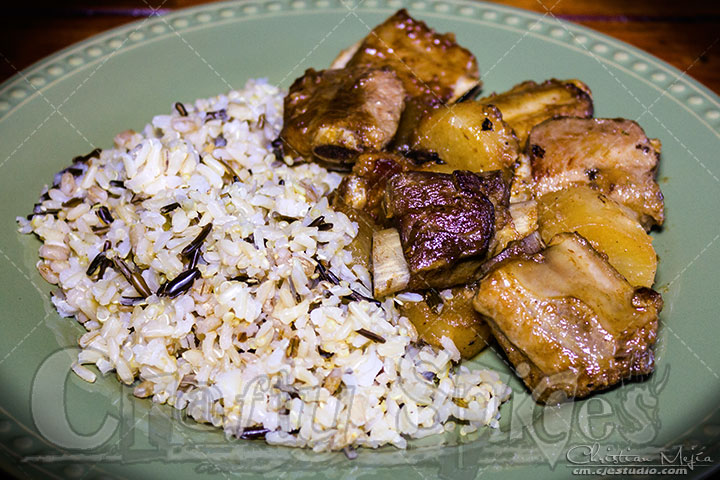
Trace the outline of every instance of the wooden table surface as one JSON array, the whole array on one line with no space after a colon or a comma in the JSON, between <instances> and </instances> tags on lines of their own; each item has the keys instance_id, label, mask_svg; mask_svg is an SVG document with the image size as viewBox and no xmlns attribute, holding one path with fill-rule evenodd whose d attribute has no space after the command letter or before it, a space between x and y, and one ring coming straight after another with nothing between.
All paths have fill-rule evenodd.
<instances>
[{"instance_id":1,"label":"wooden table surface","mask_svg":"<svg viewBox=\"0 0 720 480\"><path fill-rule=\"evenodd\" d=\"M545 14L548 10L557 17L584 25L636 46L662 59L703 83L715 92L720 94L720 2L703 0L668 1L636 0L506 0L497 2ZM41 0L34 2L14 2L4 8L0 21L0 82L36 61L62 48L114 27L157 13L162 14L181 8L204 3L209 0L108 0L94 1L84 0L56 1Z\"/></svg>"}]
</instances>

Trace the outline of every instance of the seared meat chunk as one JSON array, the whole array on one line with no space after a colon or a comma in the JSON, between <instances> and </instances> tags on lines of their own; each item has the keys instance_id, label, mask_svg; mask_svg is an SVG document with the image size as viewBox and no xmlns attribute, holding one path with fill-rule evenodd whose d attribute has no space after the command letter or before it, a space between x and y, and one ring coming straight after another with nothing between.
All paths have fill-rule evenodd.
<instances>
[{"instance_id":1,"label":"seared meat chunk","mask_svg":"<svg viewBox=\"0 0 720 480\"><path fill-rule=\"evenodd\" d=\"M503 121L503 117L497 108L472 101L437 109L422 118L416 130L412 144L414 149L420 152L430 152L438 156L441 162L428 162L419 169L448 173L457 170L466 170L478 172L502 169L509 171L510 166L515 162L520 152L517 140L511 128Z\"/></svg>"},{"instance_id":2,"label":"seared meat chunk","mask_svg":"<svg viewBox=\"0 0 720 480\"><path fill-rule=\"evenodd\" d=\"M286 153L307 159L318 158L330 168L349 170L357 156L362 152L381 149L387 145L395 133L403 109L405 92L401 82L393 71L386 69L363 67L356 67L339 70L316 71L310 68L294 82L284 100L284 125L280 135Z\"/></svg>"},{"instance_id":3,"label":"seared meat chunk","mask_svg":"<svg viewBox=\"0 0 720 480\"><path fill-rule=\"evenodd\" d=\"M477 256L486 254L493 231L494 219L492 205L486 197L469 198L461 197L458 201L443 205L431 205L401 214L397 221L403 244L406 257L414 273L444 267L467 256Z\"/></svg>"},{"instance_id":4,"label":"seared meat chunk","mask_svg":"<svg viewBox=\"0 0 720 480\"><path fill-rule=\"evenodd\" d=\"M655 178L660 153L656 148L657 142L648 139L640 126L634 121L622 119L596 119L562 118L546 121L533 128L528 139L528 153L531 158L532 174L535 181L534 190L537 196L562 189L574 184L586 184L636 212L640 222L647 228L655 224L662 225L664 218L664 206L663 197Z\"/></svg>"},{"instance_id":5,"label":"seared meat chunk","mask_svg":"<svg viewBox=\"0 0 720 480\"><path fill-rule=\"evenodd\" d=\"M400 234L404 254L411 276L409 288L448 287L474 280L487 253L495 232L497 220L506 221L506 213L509 191L500 172L492 172L482 175L464 171L457 171L450 174L416 171L397 174L391 178L386 187L383 205L387 218L393 221Z\"/></svg>"},{"instance_id":6,"label":"seared meat chunk","mask_svg":"<svg viewBox=\"0 0 720 480\"><path fill-rule=\"evenodd\" d=\"M662 301L659 294L645 287L634 288L582 237L575 233L564 233L556 236L542 253L529 259L521 258L503 263L481 280L474 302L475 309L485 315L494 335L537 401L553 404L572 397L584 397L596 390L606 388L630 376L648 374L655 368L653 351Z\"/></svg>"},{"instance_id":7,"label":"seared meat chunk","mask_svg":"<svg viewBox=\"0 0 720 480\"><path fill-rule=\"evenodd\" d=\"M434 171L427 165L433 161L426 162L421 158L410 158L389 152L372 152L360 155L353 167L352 173L344 178L338 189L337 199L356 209L363 210L377 223L387 223L382 203L387 183L395 174L412 171ZM508 208L509 196L507 175L498 171L477 173L483 180L483 186L495 209L495 234L491 241L489 249L491 253L495 253L504 247L509 241L518 239L522 236L513 223ZM445 167L444 163L437 167Z\"/></svg>"},{"instance_id":8,"label":"seared meat chunk","mask_svg":"<svg viewBox=\"0 0 720 480\"><path fill-rule=\"evenodd\" d=\"M362 41L344 66L350 67L355 66L390 67L398 74L409 96L416 97L431 95L444 103L459 97L479 82L479 72L476 59L468 50L457 44L453 33L440 34L427 26L424 22L413 19L405 9L401 9L371 31Z\"/></svg>"},{"instance_id":9,"label":"seared meat chunk","mask_svg":"<svg viewBox=\"0 0 720 480\"><path fill-rule=\"evenodd\" d=\"M479 82L479 71L475 57L466 49L458 45L453 33L439 34L427 26L424 22L413 19L403 8L371 31L354 50L351 57L348 52L344 52L342 61L336 62L335 65L342 65L348 56L347 67L371 67L375 68L388 67L394 71L400 79L407 94L407 103L395 143L401 149L408 147L410 136L420 118L434 107L456 99Z\"/></svg>"},{"instance_id":10,"label":"seared meat chunk","mask_svg":"<svg viewBox=\"0 0 720 480\"><path fill-rule=\"evenodd\" d=\"M562 81L555 79L551 79L539 84L533 81L526 81L516 85L508 91L499 94L495 93L477 101L483 104L493 105L500 110L503 119L514 131L521 146L524 146L525 142L532 127L548 119L559 117L573 117L590 118L593 114L593 102L589 87L578 80L570 80Z\"/></svg>"},{"instance_id":11,"label":"seared meat chunk","mask_svg":"<svg viewBox=\"0 0 720 480\"><path fill-rule=\"evenodd\" d=\"M384 215L381 209L381 201L384 195L387 182L396 173L405 172L414 168L413 162L408 158L389 152L372 152L359 155L351 173L344 178L338 189L338 197L346 203L356 209L364 210L376 221L384 220Z\"/></svg>"},{"instance_id":12,"label":"seared meat chunk","mask_svg":"<svg viewBox=\"0 0 720 480\"><path fill-rule=\"evenodd\" d=\"M438 206L452 205L466 198L483 197L488 197L495 210L501 211L507 208L509 197L509 190L500 171L477 173L465 171L456 171L450 174L431 172L410 171L393 176L388 183L383 201L384 210L387 218L398 217L412 211Z\"/></svg>"}]
</instances>

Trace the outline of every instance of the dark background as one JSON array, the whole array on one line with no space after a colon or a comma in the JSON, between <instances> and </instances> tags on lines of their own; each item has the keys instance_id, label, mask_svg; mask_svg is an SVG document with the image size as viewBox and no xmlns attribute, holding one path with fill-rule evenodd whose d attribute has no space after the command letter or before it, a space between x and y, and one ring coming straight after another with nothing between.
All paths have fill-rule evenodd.
<instances>
[{"instance_id":1,"label":"dark background","mask_svg":"<svg viewBox=\"0 0 720 480\"><path fill-rule=\"evenodd\" d=\"M707 0L661 1L645 0L507 0L496 2L545 14L549 9L555 16L584 25L636 46L662 59L703 83L716 93L720 93L720 2ZM114 27L151 15L157 8L160 15L181 8L209 2L205 0L91 0L9 2L4 6L0 18L0 82L38 60L62 48Z\"/></svg>"}]
</instances>

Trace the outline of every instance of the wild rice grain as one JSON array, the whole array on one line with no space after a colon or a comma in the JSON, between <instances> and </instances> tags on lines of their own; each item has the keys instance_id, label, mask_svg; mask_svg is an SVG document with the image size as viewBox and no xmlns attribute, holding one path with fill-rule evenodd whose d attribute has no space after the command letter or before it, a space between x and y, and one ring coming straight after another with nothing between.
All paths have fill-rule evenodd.
<instances>
[{"instance_id":1,"label":"wild rice grain","mask_svg":"<svg viewBox=\"0 0 720 480\"><path fill-rule=\"evenodd\" d=\"M209 234L213 227L212 223L208 223L207 226L206 224L196 238L194 239L182 250L181 255L185 257L200 247Z\"/></svg>"},{"instance_id":2,"label":"wild rice grain","mask_svg":"<svg viewBox=\"0 0 720 480\"><path fill-rule=\"evenodd\" d=\"M194 270L197 265L201 257L201 253L199 248L194 250L188 255L189 258L188 263L186 267L187 270Z\"/></svg>"},{"instance_id":3,"label":"wild rice grain","mask_svg":"<svg viewBox=\"0 0 720 480\"><path fill-rule=\"evenodd\" d=\"M145 299L147 297L136 296L138 297L128 297L122 296L120 300L120 304L126 306L133 306L142 303Z\"/></svg>"},{"instance_id":4,"label":"wild rice grain","mask_svg":"<svg viewBox=\"0 0 720 480\"><path fill-rule=\"evenodd\" d=\"M241 439L253 440L265 438L266 434L270 432L270 430L266 428L262 427L258 427L254 428L245 428L240 435Z\"/></svg>"},{"instance_id":5,"label":"wild rice grain","mask_svg":"<svg viewBox=\"0 0 720 480\"><path fill-rule=\"evenodd\" d=\"M112 260L115 267L135 289L140 296L147 297L153 294L144 279L138 272L132 270L123 259L116 257L112 259Z\"/></svg>"},{"instance_id":6,"label":"wild rice grain","mask_svg":"<svg viewBox=\"0 0 720 480\"><path fill-rule=\"evenodd\" d=\"M361 328L355 332L369 339L379 343L385 343L386 341L383 337L363 328Z\"/></svg>"},{"instance_id":7,"label":"wild rice grain","mask_svg":"<svg viewBox=\"0 0 720 480\"><path fill-rule=\"evenodd\" d=\"M112 261L106 258L104 258L101 262L98 269L97 278L98 280L102 280L107 269L108 268L112 265Z\"/></svg>"},{"instance_id":8,"label":"wild rice grain","mask_svg":"<svg viewBox=\"0 0 720 480\"><path fill-rule=\"evenodd\" d=\"M90 159L95 158L99 159L102 152L102 148L95 148L90 152L86 154L81 156L77 156L72 159L72 163L87 163Z\"/></svg>"},{"instance_id":9,"label":"wild rice grain","mask_svg":"<svg viewBox=\"0 0 720 480\"><path fill-rule=\"evenodd\" d=\"M164 206L160 209L160 213L164 215L167 214L180 207L180 205L177 201L172 203Z\"/></svg>"},{"instance_id":10,"label":"wild rice grain","mask_svg":"<svg viewBox=\"0 0 720 480\"><path fill-rule=\"evenodd\" d=\"M99 269L101 264L107 259L105 255L104 251L95 256L89 265L86 271L86 275L91 276Z\"/></svg>"},{"instance_id":11,"label":"wild rice grain","mask_svg":"<svg viewBox=\"0 0 720 480\"><path fill-rule=\"evenodd\" d=\"M189 114L188 113L183 103L179 102L174 103L174 107L181 116L185 117Z\"/></svg>"},{"instance_id":12,"label":"wild rice grain","mask_svg":"<svg viewBox=\"0 0 720 480\"><path fill-rule=\"evenodd\" d=\"M96 211L97 216L107 225L111 224L114 220L114 219L109 210L106 206L100 206Z\"/></svg>"},{"instance_id":13,"label":"wild rice grain","mask_svg":"<svg viewBox=\"0 0 720 480\"><path fill-rule=\"evenodd\" d=\"M78 197L73 197L62 204L62 207L67 208L72 208L78 205L83 202L83 199Z\"/></svg>"},{"instance_id":14,"label":"wild rice grain","mask_svg":"<svg viewBox=\"0 0 720 480\"><path fill-rule=\"evenodd\" d=\"M195 280L200 277L200 272L196 267L181 273L178 276L168 283L162 291L162 295L174 298L188 291L192 286ZM161 296L159 292L157 296Z\"/></svg>"}]
</instances>

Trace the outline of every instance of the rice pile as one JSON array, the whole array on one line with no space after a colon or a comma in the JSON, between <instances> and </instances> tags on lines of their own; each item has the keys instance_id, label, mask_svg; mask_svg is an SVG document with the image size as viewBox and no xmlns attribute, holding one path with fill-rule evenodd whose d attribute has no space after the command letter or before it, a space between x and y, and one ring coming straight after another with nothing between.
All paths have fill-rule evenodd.
<instances>
[{"instance_id":1,"label":"rice pile","mask_svg":"<svg viewBox=\"0 0 720 480\"><path fill-rule=\"evenodd\" d=\"M156 116L142 133L124 132L115 137L115 148L75 158L72 166L58 174L29 217L17 219L22 233L35 233L43 242L37 269L48 282L59 286L52 300L61 316L74 317L88 330L78 341L82 349L72 370L89 383L97 379L93 364L103 375L114 371L122 383L135 386L135 395L183 409L197 421L210 423L242 438L264 438L268 443L325 450L391 444L404 449L408 439L442 432L462 423L461 434L498 424L499 406L511 393L495 372L458 366L459 352L448 339L443 350L418 344L414 326L396 310L396 302L411 301L420 296L408 294L373 302L370 274L363 266L353 265L347 246L357 233L357 225L328 206L327 194L337 187L342 177L313 164L295 164L290 157L277 161L270 144L282 128L282 91L262 81L249 81L244 89L186 105L176 104L173 114Z\"/></svg>"}]
</instances>

